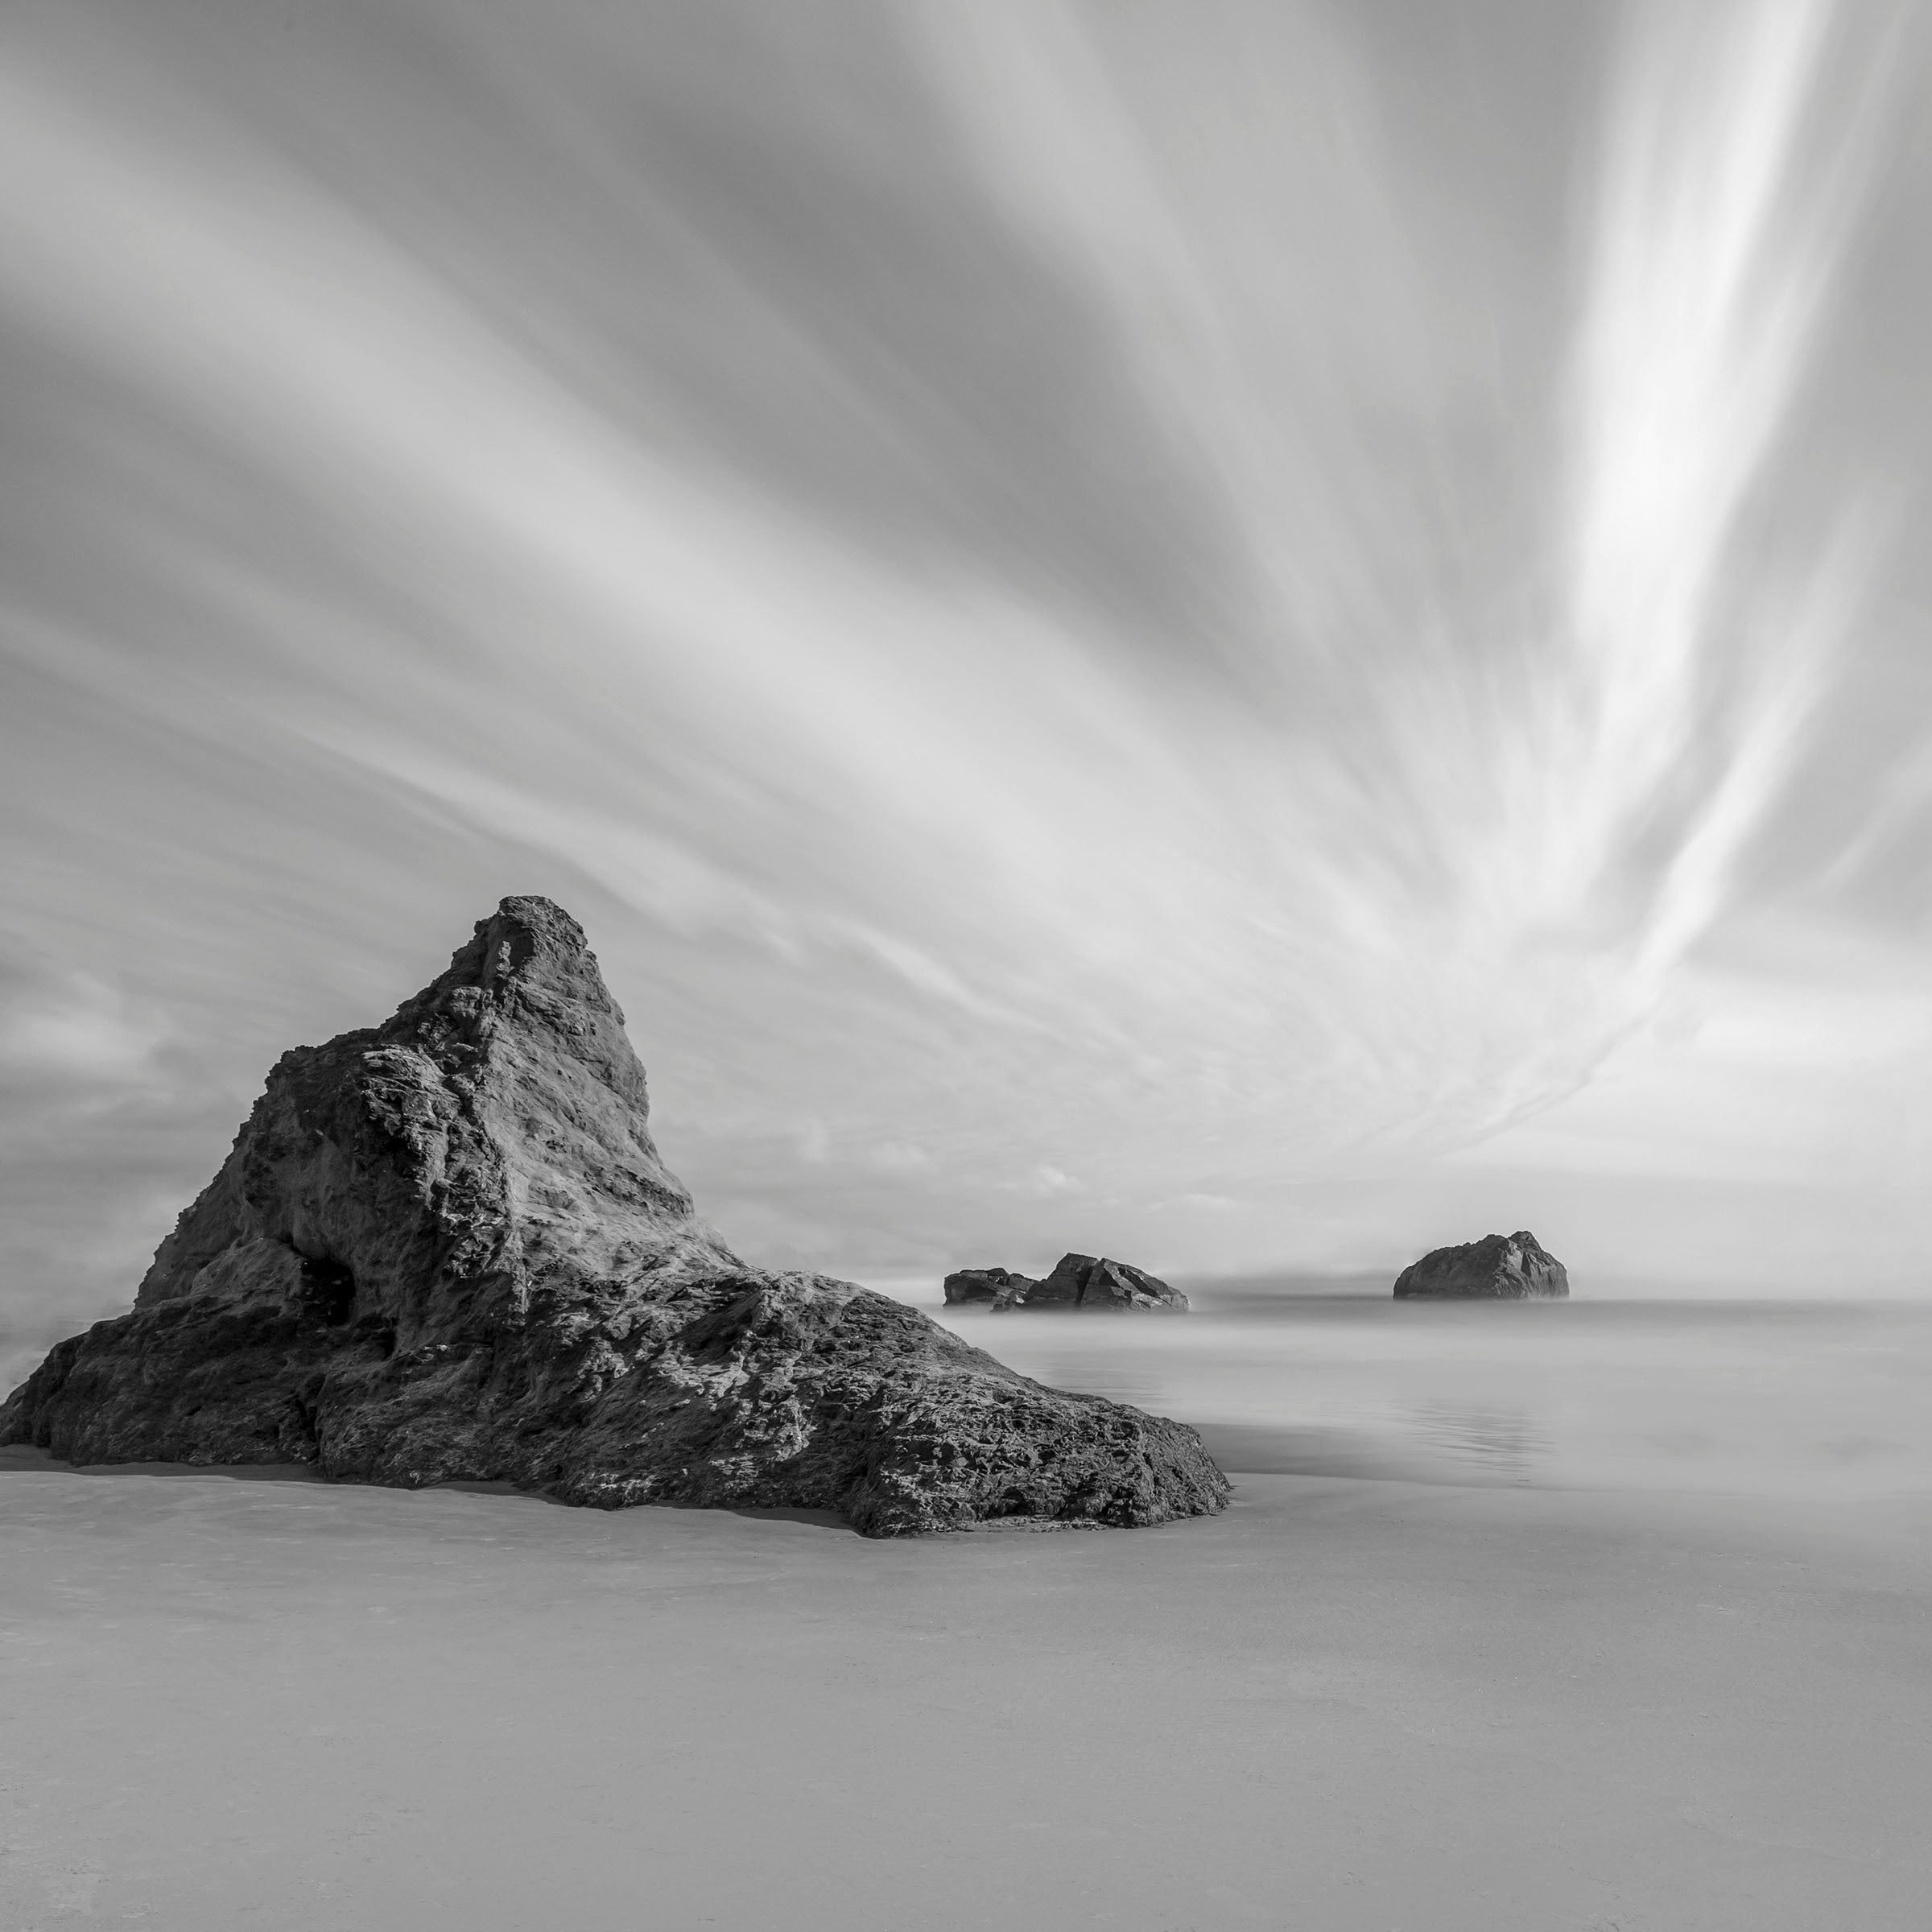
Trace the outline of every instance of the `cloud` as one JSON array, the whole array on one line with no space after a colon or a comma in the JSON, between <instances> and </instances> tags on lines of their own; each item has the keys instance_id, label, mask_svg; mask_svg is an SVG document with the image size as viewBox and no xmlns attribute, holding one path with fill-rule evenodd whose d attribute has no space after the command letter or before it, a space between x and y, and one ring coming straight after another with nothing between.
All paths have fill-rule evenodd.
<instances>
[{"instance_id":1,"label":"cloud","mask_svg":"<svg viewBox=\"0 0 1932 1932\"><path fill-rule=\"evenodd\" d=\"M118 1085L142 1078L169 1032L163 1015L138 1009L125 996L89 974L80 972L0 982L0 1083L84 1089L103 1083Z\"/></svg>"},{"instance_id":2,"label":"cloud","mask_svg":"<svg viewBox=\"0 0 1932 1932\"><path fill-rule=\"evenodd\" d=\"M348 15L299 23L301 59L237 14L219 36L175 37L161 14L90 4L23 14L0 64L0 308L13 351L47 374L19 405L40 460L7 488L44 539L9 553L11 661L87 696L93 752L49 777L49 848L152 855L65 879L16 912L76 974L101 927L171 930L171 865L265 945L221 964L228 993L301 956L324 980L441 952L455 898L538 883L596 908L599 952L662 1022L691 1146L742 1201L773 1203L799 1162L813 1203L770 1209L792 1245L924 1239L880 1190L931 1183L1013 1218L1044 1203L1261 1202L1336 1172L1470 1142L1575 1092L1740 908L1750 856L1796 786L1884 559L1860 522L1782 487L1871 155L1836 79L1852 35L1822 2L1639 9L1610 76L1601 148L1536 153L1553 219L1569 168L1587 178L1577 263L1538 258L1461 190L1463 155L1386 110L1375 43L1312 6L858 8L817 32L731 6L671 20L564 5L543 27L404 0L431 58L397 59ZM175 1024L212 1052L223 999L170 994ZM364 906L352 944L316 908Z\"/></svg>"},{"instance_id":3,"label":"cloud","mask_svg":"<svg viewBox=\"0 0 1932 1932\"><path fill-rule=\"evenodd\" d=\"M1740 613L1728 572L1744 518L1790 411L1852 222L1867 147L1856 121L1803 142L1834 10L1825 0L1774 0L1695 10L1645 6L1629 35L1596 217L1596 238L1571 376L1571 457L1563 608L1576 682L1567 788L1551 817L1550 872L1586 884L1600 877L1635 824L1688 775L1697 795L1661 866L1638 957L1645 982L1682 952L1722 908L1728 865L1764 819L1867 573L1848 543L1777 584L1781 613L1768 597ZM1725 663L1726 631L1742 617L1746 635L1737 663Z\"/></svg>"}]
</instances>

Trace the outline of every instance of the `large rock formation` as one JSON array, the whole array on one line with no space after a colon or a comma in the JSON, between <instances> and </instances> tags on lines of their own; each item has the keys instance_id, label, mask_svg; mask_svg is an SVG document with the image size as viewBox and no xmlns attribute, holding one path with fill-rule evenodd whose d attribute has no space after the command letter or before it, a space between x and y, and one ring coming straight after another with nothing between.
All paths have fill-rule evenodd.
<instances>
[{"instance_id":1,"label":"large rock formation","mask_svg":"<svg viewBox=\"0 0 1932 1932\"><path fill-rule=\"evenodd\" d=\"M995 1312L1025 1309L1063 1312L1077 1310L1184 1311L1190 1307L1187 1295L1144 1270L1108 1258L1072 1253L1064 1255L1046 1278L1035 1279L997 1267L958 1271L945 1278L944 1295L947 1305L985 1303Z\"/></svg>"},{"instance_id":2,"label":"large rock formation","mask_svg":"<svg viewBox=\"0 0 1932 1932\"><path fill-rule=\"evenodd\" d=\"M1492 1234L1472 1243L1433 1250L1401 1273L1394 1283L1393 1294L1400 1298L1473 1298L1517 1299L1567 1297L1569 1290L1566 1269L1526 1230L1506 1236Z\"/></svg>"},{"instance_id":3,"label":"large rock formation","mask_svg":"<svg viewBox=\"0 0 1932 1932\"><path fill-rule=\"evenodd\" d=\"M1124 1406L1037 1385L897 1302L844 1282L745 1266L701 1222L647 1133L645 1077L578 926L547 900L507 898L435 981L380 1026L284 1055L218 1174L161 1245L129 1313L60 1344L0 1412L0 1442L38 1443L68 1462L308 1463L331 1477L412 1487L450 1479L503 1479L576 1504L825 1507L873 1536L968 1527L989 1518L1130 1526L1220 1510L1228 1487L1191 1429Z\"/></svg>"}]
</instances>

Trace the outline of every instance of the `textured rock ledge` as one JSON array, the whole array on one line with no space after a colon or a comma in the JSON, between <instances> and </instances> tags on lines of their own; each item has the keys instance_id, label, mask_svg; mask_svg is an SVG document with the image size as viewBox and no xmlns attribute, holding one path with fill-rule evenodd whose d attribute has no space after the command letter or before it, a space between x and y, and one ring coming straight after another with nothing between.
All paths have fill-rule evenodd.
<instances>
[{"instance_id":1,"label":"textured rock ledge","mask_svg":"<svg viewBox=\"0 0 1932 1932\"><path fill-rule=\"evenodd\" d=\"M452 1479L505 1480L576 1504L828 1508L871 1536L969 1528L991 1520L1128 1526L1219 1511L1228 1486L1191 1429L1126 1406L1042 1387L890 1298L829 1278L748 1268L700 1221L649 1136L645 1077L579 927L547 900L507 898L435 981L381 1026L283 1055L220 1171L163 1243L128 1314L62 1342L0 1410L0 1441L34 1443L70 1462L309 1463L328 1477L411 1487Z\"/></svg>"},{"instance_id":2,"label":"textured rock ledge","mask_svg":"<svg viewBox=\"0 0 1932 1932\"><path fill-rule=\"evenodd\" d=\"M1507 1236L1492 1234L1472 1243L1432 1251L1402 1272L1394 1283L1393 1295L1399 1298L1472 1298L1512 1299L1567 1298L1569 1289L1567 1269L1525 1229Z\"/></svg>"},{"instance_id":3,"label":"textured rock ledge","mask_svg":"<svg viewBox=\"0 0 1932 1932\"><path fill-rule=\"evenodd\" d=\"M1020 1309L1063 1312L1075 1310L1121 1312L1140 1311L1186 1311L1190 1306L1186 1294L1143 1269L1108 1258L1070 1252L1063 1257L1046 1278L1033 1278L998 1267L960 1270L945 1278L944 1301L952 1306L986 1305L994 1313Z\"/></svg>"}]
</instances>

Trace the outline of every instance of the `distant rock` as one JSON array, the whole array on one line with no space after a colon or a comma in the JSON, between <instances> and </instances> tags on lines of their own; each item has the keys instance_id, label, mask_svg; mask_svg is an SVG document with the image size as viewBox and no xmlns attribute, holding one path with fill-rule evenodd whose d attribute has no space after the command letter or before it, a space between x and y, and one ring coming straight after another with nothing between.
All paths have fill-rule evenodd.
<instances>
[{"instance_id":1,"label":"distant rock","mask_svg":"<svg viewBox=\"0 0 1932 1932\"><path fill-rule=\"evenodd\" d=\"M1071 1252L1063 1256L1047 1277L1037 1280L999 1269L966 1270L946 1279L947 1302L987 1302L994 1313L1020 1309L1063 1312L1077 1310L1185 1311L1189 1307L1187 1295L1148 1273L1125 1262Z\"/></svg>"},{"instance_id":2,"label":"distant rock","mask_svg":"<svg viewBox=\"0 0 1932 1932\"><path fill-rule=\"evenodd\" d=\"M959 1270L946 1277L943 1286L945 1304L953 1306L991 1303L1022 1295L1038 1285L1035 1279L997 1267Z\"/></svg>"},{"instance_id":3,"label":"distant rock","mask_svg":"<svg viewBox=\"0 0 1932 1932\"><path fill-rule=\"evenodd\" d=\"M1507 1236L1492 1234L1472 1243L1434 1250L1402 1272L1394 1283L1393 1295L1399 1298L1554 1298L1568 1297L1569 1287L1566 1269L1526 1229Z\"/></svg>"},{"instance_id":4,"label":"distant rock","mask_svg":"<svg viewBox=\"0 0 1932 1932\"><path fill-rule=\"evenodd\" d=\"M1229 1488L1191 1429L1096 1397L1053 1391L1019 1375L901 1302L835 1279L748 1267L700 1220L649 1135L645 1075L579 927L546 899L506 898L435 980L380 1026L283 1055L221 1170L161 1245L129 1313L61 1343L0 1410L0 1442L33 1443L69 1462L308 1463L330 1478L411 1487L456 1479L508 1480L571 1503L832 1509L869 1536L967 1528L990 1518L1129 1526L1220 1511Z\"/></svg>"}]
</instances>

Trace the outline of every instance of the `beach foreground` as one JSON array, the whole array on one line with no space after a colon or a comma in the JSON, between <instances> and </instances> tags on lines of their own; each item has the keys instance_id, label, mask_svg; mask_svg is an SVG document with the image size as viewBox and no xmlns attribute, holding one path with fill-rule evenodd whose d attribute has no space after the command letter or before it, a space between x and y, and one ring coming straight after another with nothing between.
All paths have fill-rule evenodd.
<instances>
[{"instance_id":1,"label":"beach foreground","mask_svg":"<svg viewBox=\"0 0 1932 1932\"><path fill-rule=\"evenodd\" d=\"M1917 1922L1932 1881L1932 1579L1922 1505L1823 1505L1249 1475L1226 1517L1132 1532L1000 1532L876 1544L830 1521L644 1508L609 1515L498 1492L333 1487L294 1476L159 1468L77 1472L16 1449L0 1455L0 1591L6 1634L0 1929L123 1922L154 1928L729 1929L1111 1928L1113 1932L1258 1926L1335 1932L1728 1932L1896 1927Z\"/></svg>"}]
</instances>

